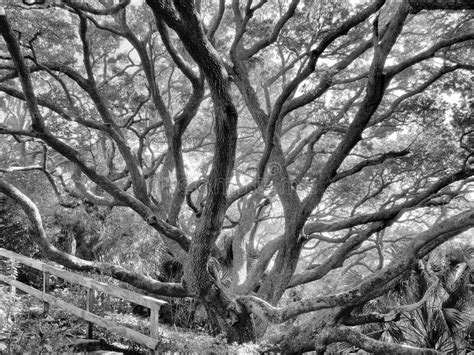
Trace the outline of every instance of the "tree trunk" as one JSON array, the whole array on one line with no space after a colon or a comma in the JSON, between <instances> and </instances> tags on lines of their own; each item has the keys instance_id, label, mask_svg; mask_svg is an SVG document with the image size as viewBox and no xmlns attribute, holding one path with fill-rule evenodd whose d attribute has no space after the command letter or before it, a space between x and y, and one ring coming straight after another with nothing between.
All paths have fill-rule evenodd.
<instances>
[{"instance_id":1,"label":"tree trunk","mask_svg":"<svg viewBox=\"0 0 474 355\"><path fill-rule=\"evenodd\" d=\"M226 335L229 342L245 342L253 340L253 331L249 314L230 299L220 284L215 272L213 276L209 261L211 251L222 228L224 218L227 207L227 190L234 165L237 140L237 125L238 115L230 93L230 84L227 72L218 54L208 39L200 21L200 17L193 2L177 0L173 2L174 7L166 2L147 0L147 3L153 11L158 23L162 21L175 30L187 51L201 69L208 83L214 107L215 121L215 134L216 140L212 167L209 177L207 197L203 212L189 251L188 261L185 265L183 282L185 289L192 295L200 300L210 312L211 322L218 326Z\"/></svg>"},{"instance_id":2,"label":"tree trunk","mask_svg":"<svg viewBox=\"0 0 474 355\"><path fill-rule=\"evenodd\" d=\"M320 310L313 314L309 320L299 325L293 326L284 332L278 333L263 339L272 344L270 348L265 350L280 352L287 354L298 354L314 350L318 334L321 333L328 324L332 323L337 314L337 309Z\"/></svg>"}]
</instances>

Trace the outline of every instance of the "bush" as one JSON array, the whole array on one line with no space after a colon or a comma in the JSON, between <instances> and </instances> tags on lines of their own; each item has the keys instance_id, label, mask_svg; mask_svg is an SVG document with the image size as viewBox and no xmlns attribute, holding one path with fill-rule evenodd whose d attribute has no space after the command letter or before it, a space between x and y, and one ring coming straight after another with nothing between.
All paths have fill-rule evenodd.
<instances>
[{"instance_id":1,"label":"bush","mask_svg":"<svg viewBox=\"0 0 474 355\"><path fill-rule=\"evenodd\" d=\"M40 257L40 252L33 238L33 232L28 225L23 222L27 219L20 207L5 198L0 196L0 247L28 257L36 258ZM16 265L14 272L18 280L26 284L39 288L42 284L42 272L22 265ZM9 262L2 262L3 268L0 265L0 272L5 273L9 273L12 271Z\"/></svg>"}]
</instances>

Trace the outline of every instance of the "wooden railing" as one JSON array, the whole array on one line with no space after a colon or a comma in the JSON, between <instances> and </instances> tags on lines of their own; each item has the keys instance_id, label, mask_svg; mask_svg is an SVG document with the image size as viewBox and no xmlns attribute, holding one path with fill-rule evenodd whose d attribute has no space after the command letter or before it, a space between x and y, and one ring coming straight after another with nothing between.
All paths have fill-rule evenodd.
<instances>
[{"instance_id":1,"label":"wooden railing","mask_svg":"<svg viewBox=\"0 0 474 355\"><path fill-rule=\"evenodd\" d=\"M88 323L87 335L90 340L92 337L92 331L93 323L105 328L112 332L145 346L152 350L156 350L159 343L158 323L160 307L167 302L160 300L134 292L91 279L75 273L67 271L21 255L2 248L0 248L0 256L10 259L12 263L15 261L43 272L43 290L39 290L16 280L10 275L4 275L0 273L0 281L7 283L14 289L19 289L40 299L45 302L45 305L52 305L87 321ZM94 300L94 291L98 291L119 298L150 308L150 335L148 336L99 316L91 312ZM86 310L85 310L61 300L49 294L49 277L52 275L59 277L69 282L83 285L87 290Z\"/></svg>"}]
</instances>

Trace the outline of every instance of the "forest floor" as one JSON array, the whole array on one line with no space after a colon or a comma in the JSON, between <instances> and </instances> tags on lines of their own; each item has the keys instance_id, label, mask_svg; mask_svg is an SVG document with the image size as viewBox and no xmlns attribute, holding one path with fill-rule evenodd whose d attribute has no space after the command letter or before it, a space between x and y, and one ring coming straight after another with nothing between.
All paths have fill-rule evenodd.
<instances>
[{"instance_id":1,"label":"forest floor","mask_svg":"<svg viewBox=\"0 0 474 355\"><path fill-rule=\"evenodd\" d=\"M0 354L32 353L36 354L55 353L92 353L99 350L104 350L127 354L146 354L148 350L144 347L97 326L94 327L94 342L86 340L87 323L82 320L59 309L51 307L45 314L43 302L27 294L19 294L12 296L7 292L5 286L0 287ZM160 324L161 343L159 347L159 353L173 352L200 353L254 354L258 353L256 344L240 345L228 345L223 338L209 336L206 332L196 331ZM148 317L143 317L128 313L122 313L115 311L102 311L100 309L93 312L105 318L145 334L148 334ZM75 297L67 297L70 290L61 290L63 298L70 299Z\"/></svg>"}]
</instances>

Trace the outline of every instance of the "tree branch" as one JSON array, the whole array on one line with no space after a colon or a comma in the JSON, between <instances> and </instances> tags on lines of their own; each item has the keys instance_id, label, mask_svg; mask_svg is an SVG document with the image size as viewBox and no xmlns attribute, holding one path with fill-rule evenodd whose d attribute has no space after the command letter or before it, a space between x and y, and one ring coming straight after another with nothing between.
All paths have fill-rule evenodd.
<instances>
[{"instance_id":1,"label":"tree branch","mask_svg":"<svg viewBox=\"0 0 474 355\"><path fill-rule=\"evenodd\" d=\"M400 259L395 260L386 267L375 273L364 278L358 286L348 291L333 295L314 297L291 303L287 307L277 308L254 296L243 296L236 299L236 301L242 303L252 312L265 321L276 323L281 323L302 314L332 307L357 305L379 296L386 292L403 273L413 267L415 263L445 241L469 229L474 227L474 208L437 223L427 230L415 236L402 253Z\"/></svg>"},{"instance_id":2,"label":"tree branch","mask_svg":"<svg viewBox=\"0 0 474 355\"><path fill-rule=\"evenodd\" d=\"M74 9L86 12L91 14L104 16L107 15L111 15L116 14L124 9L129 5L131 0L121 0L117 5L104 9L98 9L91 6L85 2L80 2L73 0L62 0L64 4L69 6Z\"/></svg>"},{"instance_id":3,"label":"tree branch","mask_svg":"<svg viewBox=\"0 0 474 355\"><path fill-rule=\"evenodd\" d=\"M420 193L411 199L405 202L391 208L360 216L351 217L339 222L326 223L324 222L311 222L307 223L304 229L304 234L309 235L313 233L335 231L353 227L362 224L392 219L405 209L408 209L416 206L441 189L453 183L470 177L474 175L474 169L470 169L472 170L460 171L442 178L437 182L427 188L424 192Z\"/></svg>"},{"instance_id":4,"label":"tree branch","mask_svg":"<svg viewBox=\"0 0 474 355\"><path fill-rule=\"evenodd\" d=\"M360 171L366 167L380 164L389 159L391 159L405 156L411 153L409 150L405 150L401 151L391 151L383 154L376 158L368 159L357 164L353 167L349 169L336 174L332 180L332 183L342 179L352 175Z\"/></svg>"},{"instance_id":5,"label":"tree branch","mask_svg":"<svg viewBox=\"0 0 474 355\"><path fill-rule=\"evenodd\" d=\"M425 9L426 10L470 10L474 9L474 3L470 0L409 0L409 3L413 10L418 11Z\"/></svg>"},{"instance_id":6,"label":"tree branch","mask_svg":"<svg viewBox=\"0 0 474 355\"><path fill-rule=\"evenodd\" d=\"M294 275L288 285L289 288L320 279L335 268L342 266L344 262L348 257L349 253L356 249L371 236L386 227L388 221L384 223L378 222L373 224L367 228L367 229L349 237L342 245L337 248L331 256L326 259L323 263L312 269L302 273Z\"/></svg>"},{"instance_id":7,"label":"tree branch","mask_svg":"<svg viewBox=\"0 0 474 355\"><path fill-rule=\"evenodd\" d=\"M130 284L134 286L152 293L158 295L173 297L185 297L187 296L181 284L171 283L163 283L149 278L141 274L134 273L114 264L100 263L93 261L87 261L60 251L49 243L46 233L44 230L40 213L36 205L25 195L11 184L0 178L0 191L18 203L27 215L35 231L34 237L40 248L44 254L49 260L54 261L71 269L83 271L89 271L109 274L116 279Z\"/></svg>"},{"instance_id":8,"label":"tree branch","mask_svg":"<svg viewBox=\"0 0 474 355\"><path fill-rule=\"evenodd\" d=\"M277 40L279 35L281 31L285 25L293 16L300 1L301 0L292 0L287 10L283 15L277 22L274 27L270 36L259 41L255 43L248 49L243 49L241 55L243 60L247 60L252 57L260 51L273 43ZM253 13L256 9L250 9L250 12Z\"/></svg>"},{"instance_id":9,"label":"tree branch","mask_svg":"<svg viewBox=\"0 0 474 355\"><path fill-rule=\"evenodd\" d=\"M365 335L351 328L343 326L331 327L323 331L318 337L316 344L316 349L317 353L324 353L327 345L337 342L347 342L367 351L375 353L410 354L441 354L443 353L429 348L419 348L376 340Z\"/></svg>"},{"instance_id":10,"label":"tree branch","mask_svg":"<svg viewBox=\"0 0 474 355\"><path fill-rule=\"evenodd\" d=\"M166 236L178 242L185 251L189 248L190 242L186 235L180 230L156 217L152 209L141 201L133 197L126 193L107 178L97 173L94 169L83 162L80 157L80 153L51 134L44 125L43 118L39 109L38 102L34 92L29 72L24 61L17 39L15 38L5 15L0 15L0 32L7 44L8 49L14 61L23 90L28 108L33 124L32 128L36 137L41 139L58 152L72 162L78 165L83 173L98 185L119 201L129 206L153 227ZM129 149L125 145L124 149ZM63 68L60 64L59 68Z\"/></svg>"},{"instance_id":11,"label":"tree branch","mask_svg":"<svg viewBox=\"0 0 474 355\"><path fill-rule=\"evenodd\" d=\"M214 40L214 36L217 31L222 20L225 12L225 0L219 0L219 5L217 13L215 15L212 20L208 30L207 32L207 36L211 42Z\"/></svg>"}]
</instances>

